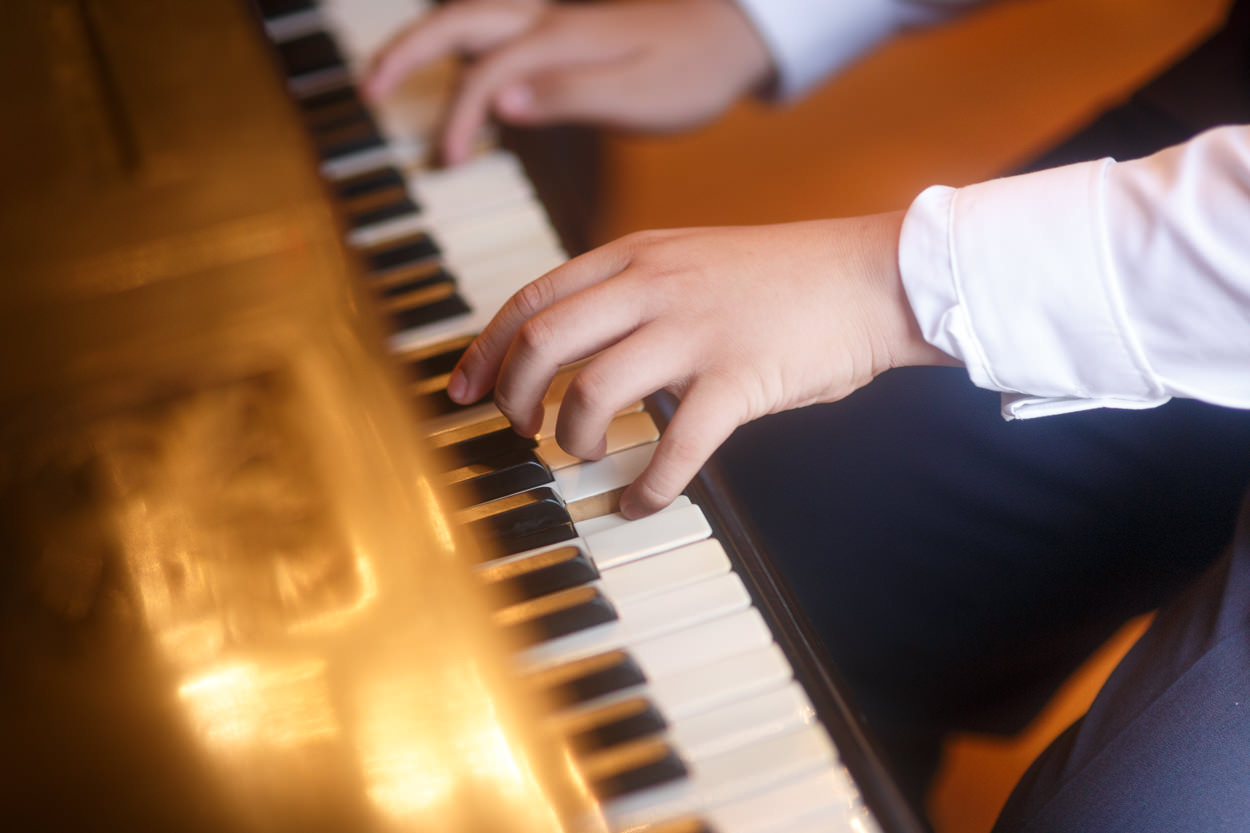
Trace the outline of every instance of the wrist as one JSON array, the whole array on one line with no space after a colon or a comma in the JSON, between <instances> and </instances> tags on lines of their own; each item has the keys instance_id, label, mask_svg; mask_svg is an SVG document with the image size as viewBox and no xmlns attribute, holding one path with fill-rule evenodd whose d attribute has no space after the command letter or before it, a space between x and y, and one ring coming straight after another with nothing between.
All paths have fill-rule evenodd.
<instances>
[{"instance_id":1,"label":"wrist","mask_svg":"<svg viewBox=\"0 0 1250 833\"><path fill-rule=\"evenodd\" d=\"M773 55L765 39L750 17L735 0L696 0L704 5L711 14L721 21L719 43L731 45L740 78L739 92L760 94L776 85L778 75Z\"/></svg>"},{"instance_id":2,"label":"wrist","mask_svg":"<svg viewBox=\"0 0 1250 833\"><path fill-rule=\"evenodd\" d=\"M899 246L905 210L868 217L869 225L865 238L873 263L871 270L875 277L879 305L877 325L874 336L878 341L874 346L875 365L878 373L891 368L909 366L960 366L960 361L929 342L924 335L905 288L899 263Z\"/></svg>"}]
</instances>

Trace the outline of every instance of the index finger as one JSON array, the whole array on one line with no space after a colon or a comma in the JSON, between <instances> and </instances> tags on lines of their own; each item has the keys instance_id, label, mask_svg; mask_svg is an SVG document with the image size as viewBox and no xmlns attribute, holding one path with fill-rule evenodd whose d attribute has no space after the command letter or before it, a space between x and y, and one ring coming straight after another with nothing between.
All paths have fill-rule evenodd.
<instances>
[{"instance_id":1,"label":"index finger","mask_svg":"<svg viewBox=\"0 0 1250 833\"><path fill-rule=\"evenodd\" d=\"M565 299L622 272L629 263L631 256L629 248L618 241L598 248L572 259L525 286L508 300L466 350L455 368L449 381L448 392L454 400L463 403L475 401L483 396L495 385L503 362L523 326L536 315Z\"/></svg>"},{"instance_id":2,"label":"index finger","mask_svg":"<svg viewBox=\"0 0 1250 833\"><path fill-rule=\"evenodd\" d=\"M458 3L438 7L399 32L374 56L361 88L369 99L379 99L392 91L406 75L437 60L456 54L475 55L494 48L516 37L533 25L542 13L542 4L511 3L502 4L488 0L464 0Z\"/></svg>"},{"instance_id":3,"label":"index finger","mask_svg":"<svg viewBox=\"0 0 1250 833\"><path fill-rule=\"evenodd\" d=\"M467 156L473 138L486 121L500 94L505 90L533 79L619 60L620 56L606 48L603 37L590 37L582 22L583 18L567 8L536 21L532 28L484 56L464 77L450 109L444 130L442 150L443 158L453 164Z\"/></svg>"}]
</instances>

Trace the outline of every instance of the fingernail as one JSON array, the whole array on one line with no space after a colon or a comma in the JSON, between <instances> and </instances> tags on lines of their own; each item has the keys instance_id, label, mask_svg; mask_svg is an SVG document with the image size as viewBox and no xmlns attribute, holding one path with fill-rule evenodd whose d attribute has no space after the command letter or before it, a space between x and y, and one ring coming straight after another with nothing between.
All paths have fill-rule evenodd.
<instances>
[{"instance_id":1,"label":"fingernail","mask_svg":"<svg viewBox=\"0 0 1250 833\"><path fill-rule=\"evenodd\" d=\"M619 503L619 508L620 514L629 520L634 520L642 517L648 514L639 506L638 502L628 490L621 497Z\"/></svg>"},{"instance_id":2,"label":"fingernail","mask_svg":"<svg viewBox=\"0 0 1250 833\"><path fill-rule=\"evenodd\" d=\"M448 381L447 388L447 393L452 400L460 404L466 404L466 396L468 392L468 381L462 371L457 368L452 373Z\"/></svg>"}]
</instances>

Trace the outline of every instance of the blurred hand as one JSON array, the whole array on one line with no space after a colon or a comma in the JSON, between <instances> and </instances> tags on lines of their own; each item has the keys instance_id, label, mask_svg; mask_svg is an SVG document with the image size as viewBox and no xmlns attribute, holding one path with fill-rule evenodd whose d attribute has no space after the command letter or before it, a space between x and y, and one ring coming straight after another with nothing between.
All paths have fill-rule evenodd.
<instances>
[{"instance_id":1,"label":"blurred hand","mask_svg":"<svg viewBox=\"0 0 1250 833\"><path fill-rule=\"evenodd\" d=\"M379 54L363 87L370 98L383 98L405 75L434 60L457 54L476 59L466 71L447 115L441 149L445 160L452 163L466 159L476 134L491 113L506 123L532 125L560 122L589 122L642 130L673 130L697 125L717 116L745 91L764 82L771 71L771 58L756 31L731 0L640 0L579 5L552 4L538 0L460 0L434 10L399 35Z\"/></svg>"},{"instance_id":2,"label":"blurred hand","mask_svg":"<svg viewBox=\"0 0 1250 833\"><path fill-rule=\"evenodd\" d=\"M522 434L536 433L542 421L542 397L559 366L592 356L566 392L557 421L557 440L566 451L589 460L603 456L605 429L616 411L660 389L671 391L681 400L648 468L622 496L620 509L631 518L668 506L736 426L768 413L842 398L890 367L908 364L949 364L953 360L923 341L903 291L896 262L902 212L868 217L753 227L694 229L633 234L576 258L527 285L507 303L465 353L448 390L458 402L474 402L494 386L496 403Z\"/></svg>"}]
</instances>

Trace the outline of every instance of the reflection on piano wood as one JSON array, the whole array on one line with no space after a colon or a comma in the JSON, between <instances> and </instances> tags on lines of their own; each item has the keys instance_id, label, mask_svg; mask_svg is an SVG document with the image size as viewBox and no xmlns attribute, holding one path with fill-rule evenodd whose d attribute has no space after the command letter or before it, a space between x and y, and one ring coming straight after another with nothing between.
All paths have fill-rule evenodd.
<instances>
[{"instance_id":1,"label":"reflection on piano wood","mask_svg":"<svg viewBox=\"0 0 1250 833\"><path fill-rule=\"evenodd\" d=\"M309 831L440 830L600 831L602 823L565 743L548 739L518 686L480 582L465 563L471 550L438 499L433 473L382 349L372 300L360 294L320 177L252 9L238 2L169 3L164 0L22 0L6 4L0 51L9 62L0 91L13 116L0 137L7 161L0 222L5 279L0 299L0 748L0 817L13 830Z\"/></svg>"},{"instance_id":2,"label":"reflection on piano wood","mask_svg":"<svg viewBox=\"0 0 1250 833\"><path fill-rule=\"evenodd\" d=\"M7 135L9 159L28 158L3 205L0 244L14 280L0 302L4 350L0 536L13 556L0 565L1 761L0 811L21 829L338 830L648 830L657 833L918 830L801 639L790 633L769 572L746 558L710 491L700 489L654 517L628 523L613 513L615 495L645 464L657 434L653 407L625 409L611 429L611 454L595 464L572 460L553 443L550 423L534 438L516 437L491 404L457 408L443 391L458 352L513 290L565 257L515 157L493 148L455 171L425 165L450 68L419 74L385 107L367 110L351 86L363 60L415 11L412 0L269 0L259 24L238 1L168 4L155 0L22 0L13 11L6 55L28 71L7 73L3 92L29 115ZM422 419L417 437L393 376L395 363ZM379 303L394 330L387 360L373 315Z\"/></svg>"}]
</instances>

